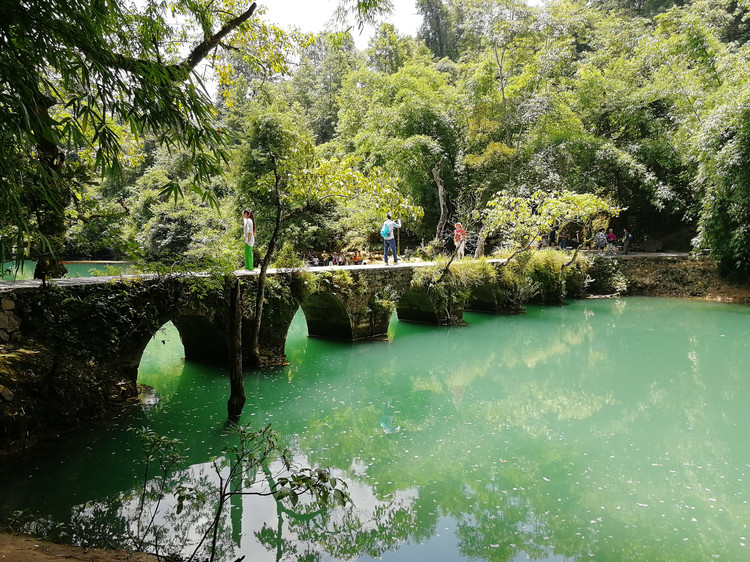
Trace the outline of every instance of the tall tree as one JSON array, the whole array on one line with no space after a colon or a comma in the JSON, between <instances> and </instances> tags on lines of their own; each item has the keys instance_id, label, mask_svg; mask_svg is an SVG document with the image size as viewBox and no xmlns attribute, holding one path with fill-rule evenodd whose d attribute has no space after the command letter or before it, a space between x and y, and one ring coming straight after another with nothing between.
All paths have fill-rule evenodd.
<instances>
[{"instance_id":1,"label":"tall tree","mask_svg":"<svg viewBox=\"0 0 750 562\"><path fill-rule=\"evenodd\" d=\"M415 49L413 42L410 38L400 35L392 24L383 23L378 29L368 45L367 55L369 67L374 71L388 74L392 74L399 70L407 61L412 55Z\"/></svg>"},{"instance_id":2,"label":"tall tree","mask_svg":"<svg viewBox=\"0 0 750 562\"><path fill-rule=\"evenodd\" d=\"M309 127L313 132L317 143L325 143L332 139L335 133L338 118L339 106L338 95L346 76L358 67L360 61L351 34L323 34L317 37L314 43L304 49L300 67L294 74L289 84L293 100L301 105L305 112Z\"/></svg>"},{"instance_id":3,"label":"tall tree","mask_svg":"<svg viewBox=\"0 0 750 562\"><path fill-rule=\"evenodd\" d=\"M403 191L425 210L423 223L408 228L422 237L434 237L441 214L438 184L433 173L436 164L446 157L438 178L442 181L449 214L458 188L456 169L461 148L461 124L458 118L458 101L452 74L444 71L424 56L416 56L395 74L385 75L361 70L349 76L342 92L342 111L340 112L338 146L347 152L352 151L365 170L374 167L381 167L391 175L400 178Z\"/></svg>"},{"instance_id":4,"label":"tall tree","mask_svg":"<svg viewBox=\"0 0 750 562\"><path fill-rule=\"evenodd\" d=\"M424 18L418 34L437 58L447 58L455 59L458 54L455 31L448 6L441 0L417 0L417 10Z\"/></svg>"},{"instance_id":5,"label":"tall tree","mask_svg":"<svg viewBox=\"0 0 750 562\"><path fill-rule=\"evenodd\" d=\"M267 270L281 241L284 228L294 219L304 215L323 214L330 211L330 205L336 201L363 197L378 198L393 205L387 209L413 213L420 212L402 198L394 204L390 181L374 181L353 169L349 161L323 160L316 155L310 133L301 126L297 116L275 108L264 108L249 117L245 133L246 141L237 154L238 189L240 196L262 206L274 214L270 224L271 232L263 236L267 242L260 269L251 332L246 340L250 346L248 357L255 366L262 363L259 338L264 304ZM373 177L377 180L383 178L375 171Z\"/></svg>"},{"instance_id":6,"label":"tall tree","mask_svg":"<svg viewBox=\"0 0 750 562\"><path fill-rule=\"evenodd\" d=\"M211 103L194 68L235 31L244 31L256 8L255 2L237 13L223 2L195 2L174 4L173 15L182 21L179 29L167 19L168 9L161 3L149 2L139 11L107 0L52 0L48 2L7 2L0 26L0 121L1 125L0 174L4 193L0 203L0 217L16 226L16 247L20 253L24 236L38 234L40 252L36 275L41 278L55 273L53 253L59 246L54 241L64 232L63 209L71 196L81 169L77 150L90 149L92 163L99 173L114 174L120 173L120 138L112 123L115 119L137 134L153 133L161 143L187 148L193 155L195 186L210 175L225 159L218 132L213 126ZM188 49L178 52L173 45L184 44Z\"/></svg>"}]
</instances>

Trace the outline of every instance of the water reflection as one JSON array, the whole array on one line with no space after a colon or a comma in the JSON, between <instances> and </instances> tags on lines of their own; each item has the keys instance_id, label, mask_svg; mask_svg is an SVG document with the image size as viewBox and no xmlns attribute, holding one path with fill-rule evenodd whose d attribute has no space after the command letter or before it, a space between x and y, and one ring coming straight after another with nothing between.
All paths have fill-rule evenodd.
<instances>
[{"instance_id":1,"label":"water reflection","mask_svg":"<svg viewBox=\"0 0 750 562\"><path fill-rule=\"evenodd\" d=\"M302 464L326 466L348 481L356 510L315 517L297 516L270 500L242 499L228 515L223 527L225 551L257 560L418 560L610 559L615 560L746 560L750 444L746 436L750 382L746 379L750 320L749 308L655 299L577 301L560 308L536 307L520 318L467 314L470 327L442 328L392 323L392 341L353 345L306 338L303 318L295 319L287 349L290 366L269 372L245 374L248 402L242 421L259 427L270 422ZM227 373L182 361L181 347L168 339L151 345L140 379L156 388L161 402L123 417L115 426L52 453L53 462L33 458L22 468L2 467L17 484L11 491L0 485L3 509L21 505L48 509L59 517L95 513L87 527L102 528L114 508L122 522L138 480L138 446L123 428L142 424L185 441L188 465L179 476L184 482L201 479L208 458L218 457L226 440L223 424L228 387ZM197 535L206 512L180 518L180 537ZM117 533L127 528L124 522L111 525ZM48 508L52 496L60 509ZM50 476L57 486L43 485Z\"/></svg>"},{"instance_id":2,"label":"water reflection","mask_svg":"<svg viewBox=\"0 0 750 562\"><path fill-rule=\"evenodd\" d=\"M98 276L108 275L109 276L126 275L134 273L134 268L130 262L118 261L64 261L63 264L67 270L65 277L70 278ZM0 274L0 280L6 281L23 280L33 279L36 262L32 260L22 260L16 269L16 263L8 261L2 263Z\"/></svg>"}]
</instances>

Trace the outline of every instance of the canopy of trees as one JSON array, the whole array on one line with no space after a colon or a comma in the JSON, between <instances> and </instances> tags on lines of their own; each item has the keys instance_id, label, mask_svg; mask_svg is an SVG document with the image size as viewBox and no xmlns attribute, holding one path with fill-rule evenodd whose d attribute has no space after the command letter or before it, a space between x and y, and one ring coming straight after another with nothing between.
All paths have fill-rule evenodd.
<instances>
[{"instance_id":1,"label":"canopy of trees","mask_svg":"<svg viewBox=\"0 0 750 562\"><path fill-rule=\"evenodd\" d=\"M415 3L424 20L417 37L404 36L390 24L381 24L364 53L357 50L348 32L310 37L282 31L264 21L254 6L233 2L173 2L173 13L160 2L146 2L141 9L103 0L34 3L12 2L0 26L0 187L0 238L4 255L77 258L123 257L204 266L210 258L236 267L241 251L239 209L253 207L258 218L258 252L264 252L273 231L278 230L277 248L290 241L297 252L377 247L379 225L386 210L404 211L403 239L411 246L436 242L436 247L451 247L445 223L460 221L469 228L470 244L509 245L519 233L496 226L498 201L552 200L587 194L623 211L611 220L616 228L628 227L642 243L647 237L678 249L707 248L726 274L750 274L750 117L748 0L649 0L645 2L558 0L536 8L514 0L420 0ZM388 2L344 2L340 11L366 21L388 7ZM217 73L218 92L212 101L193 69L208 57ZM257 125L267 119L283 126L284 136L264 142ZM283 144L283 161L271 162L276 140ZM274 229L280 201L287 206L281 228Z\"/></svg>"}]
</instances>

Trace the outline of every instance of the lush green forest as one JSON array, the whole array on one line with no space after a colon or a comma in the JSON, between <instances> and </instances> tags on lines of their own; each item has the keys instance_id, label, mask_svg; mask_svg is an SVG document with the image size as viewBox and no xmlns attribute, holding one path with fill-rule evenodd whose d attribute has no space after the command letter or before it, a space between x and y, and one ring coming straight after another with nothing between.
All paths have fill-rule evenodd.
<instances>
[{"instance_id":1,"label":"lush green forest","mask_svg":"<svg viewBox=\"0 0 750 562\"><path fill-rule=\"evenodd\" d=\"M611 225L632 230L638 241L654 240L672 249L706 248L728 276L750 273L750 43L749 0L593 0L555 0L537 8L511 0L416 0L424 21L416 38L399 34L391 24L381 24L365 51L357 51L349 31L311 36L279 30L261 12L234 2L173 2L181 24L171 23L161 2L146 2L140 12L106 0L50 1L48 11L19 1L0 25L0 117L2 124L0 235L4 255L58 256L66 258L124 259L202 267L214 262L238 268L242 254L241 209L253 208L258 221L256 253L263 254L274 231L276 251L296 252L380 249L379 227L387 211L402 217L401 247L422 248L426 255L452 251L452 222L461 221L469 231L469 253L489 239L488 249L516 244L507 220L501 229L490 218L499 201L572 193L594 195L623 210ZM378 17L386 2L342 3L359 22ZM216 70L216 91L209 94L193 71L200 62ZM84 29L73 33L65 18L87 13Z\"/></svg>"}]
</instances>

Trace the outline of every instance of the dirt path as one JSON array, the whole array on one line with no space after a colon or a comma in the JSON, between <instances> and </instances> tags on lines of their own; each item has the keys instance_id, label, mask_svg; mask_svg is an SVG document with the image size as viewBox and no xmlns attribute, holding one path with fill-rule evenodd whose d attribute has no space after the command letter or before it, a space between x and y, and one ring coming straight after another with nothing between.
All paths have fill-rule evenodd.
<instances>
[{"instance_id":1,"label":"dirt path","mask_svg":"<svg viewBox=\"0 0 750 562\"><path fill-rule=\"evenodd\" d=\"M148 554L84 548L66 545L60 545L38 540L32 537L0 532L0 562L47 562L65 560L84 562L156 562L157 558Z\"/></svg>"}]
</instances>

